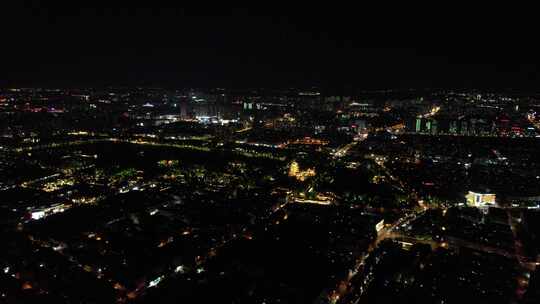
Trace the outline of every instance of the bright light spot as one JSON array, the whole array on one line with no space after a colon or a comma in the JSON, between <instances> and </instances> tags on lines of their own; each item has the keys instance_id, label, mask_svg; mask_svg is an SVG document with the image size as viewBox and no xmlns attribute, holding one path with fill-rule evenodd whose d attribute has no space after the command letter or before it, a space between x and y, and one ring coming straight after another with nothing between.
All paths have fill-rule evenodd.
<instances>
[{"instance_id":1,"label":"bright light spot","mask_svg":"<svg viewBox=\"0 0 540 304\"><path fill-rule=\"evenodd\" d=\"M183 273L185 272L185 268L184 265L179 265L181 266L177 266L175 270L176 273Z\"/></svg>"},{"instance_id":2,"label":"bright light spot","mask_svg":"<svg viewBox=\"0 0 540 304\"><path fill-rule=\"evenodd\" d=\"M148 286L149 288L157 286L162 280L163 278L163 276L161 276L152 281L150 281Z\"/></svg>"},{"instance_id":3,"label":"bright light spot","mask_svg":"<svg viewBox=\"0 0 540 304\"><path fill-rule=\"evenodd\" d=\"M42 218L45 217L45 212L43 211L36 211L31 214L31 218L37 220Z\"/></svg>"}]
</instances>

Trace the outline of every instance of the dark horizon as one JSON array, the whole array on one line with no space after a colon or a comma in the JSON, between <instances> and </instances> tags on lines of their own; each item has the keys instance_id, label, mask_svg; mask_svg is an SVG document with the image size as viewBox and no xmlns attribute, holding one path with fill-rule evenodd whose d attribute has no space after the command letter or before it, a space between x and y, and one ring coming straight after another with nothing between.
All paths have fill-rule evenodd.
<instances>
[{"instance_id":1,"label":"dark horizon","mask_svg":"<svg viewBox=\"0 0 540 304\"><path fill-rule=\"evenodd\" d=\"M398 16L394 13L382 19L367 13L312 9L305 11L293 9L275 13L269 10L227 9L203 17L194 10L176 7L157 8L138 4L126 6L115 4L75 7L68 5L24 1L5 10L2 26L8 30L4 37L3 76L0 86L39 86L58 87L111 86L214 87L304 87L315 86L341 90L345 88L372 89L401 88L477 88L498 90L508 88L537 91L540 86L538 48L530 42L526 25L515 23L511 26L467 15L456 17L453 23L439 16Z\"/></svg>"}]
</instances>

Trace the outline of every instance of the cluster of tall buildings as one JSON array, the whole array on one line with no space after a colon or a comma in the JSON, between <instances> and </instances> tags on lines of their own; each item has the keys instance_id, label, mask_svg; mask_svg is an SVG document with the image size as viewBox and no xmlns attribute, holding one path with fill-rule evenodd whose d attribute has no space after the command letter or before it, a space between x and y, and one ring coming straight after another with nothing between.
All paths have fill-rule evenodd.
<instances>
[{"instance_id":1,"label":"cluster of tall buildings","mask_svg":"<svg viewBox=\"0 0 540 304\"><path fill-rule=\"evenodd\" d=\"M406 131L412 133L434 135L451 135L474 136L508 136L533 137L537 135L534 127L525 125L518 123L513 124L505 120L495 120L484 118L462 117L456 118L434 117L425 118L423 117L410 118L406 122Z\"/></svg>"}]
</instances>

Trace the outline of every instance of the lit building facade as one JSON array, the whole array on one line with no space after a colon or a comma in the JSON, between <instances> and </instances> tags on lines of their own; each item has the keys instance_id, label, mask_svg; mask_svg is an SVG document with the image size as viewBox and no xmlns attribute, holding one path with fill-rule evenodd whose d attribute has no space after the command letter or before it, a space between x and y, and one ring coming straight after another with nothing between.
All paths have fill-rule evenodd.
<instances>
[{"instance_id":1,"label":"lit building facade","mask_svg":"<svg viewBox=\"0 0 540 304\"><path fill-rule=\"evenodd\" d=\"M485 207L494 206L496 202L496 195L491 193L481 193L477 192L469 191L467 195L466 196L467 203L469 206L476 207Z\"/></svg>"}]
</instances>

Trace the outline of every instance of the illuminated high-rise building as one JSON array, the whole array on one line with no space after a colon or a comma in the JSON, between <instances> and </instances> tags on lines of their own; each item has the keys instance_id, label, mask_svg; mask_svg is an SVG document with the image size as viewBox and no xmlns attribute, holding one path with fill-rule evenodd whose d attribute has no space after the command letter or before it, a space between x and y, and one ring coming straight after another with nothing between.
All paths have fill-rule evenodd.
<instances>
[{"instance_id":1,"label":"illuminated high-rise building","mask_svg":"<svg viewBox=\"0 0 540 304\"><path fill-rule=\"evenodd\" d=\"M454 120L450 122L449 131L449 133L454 134L456 134L458 130L457 123L458 122Z\"/></svg>"},{"instance_id":2,"label":"illuminated high-rise building","mask_svg":"<svg viewBox=\"0 0 540 304\"><path fill-rule=\"evenodd\" d=\"M461 124L461 135L468 135L468 122L466 121L462 121Z\"/></svg>"}]
</instances>

